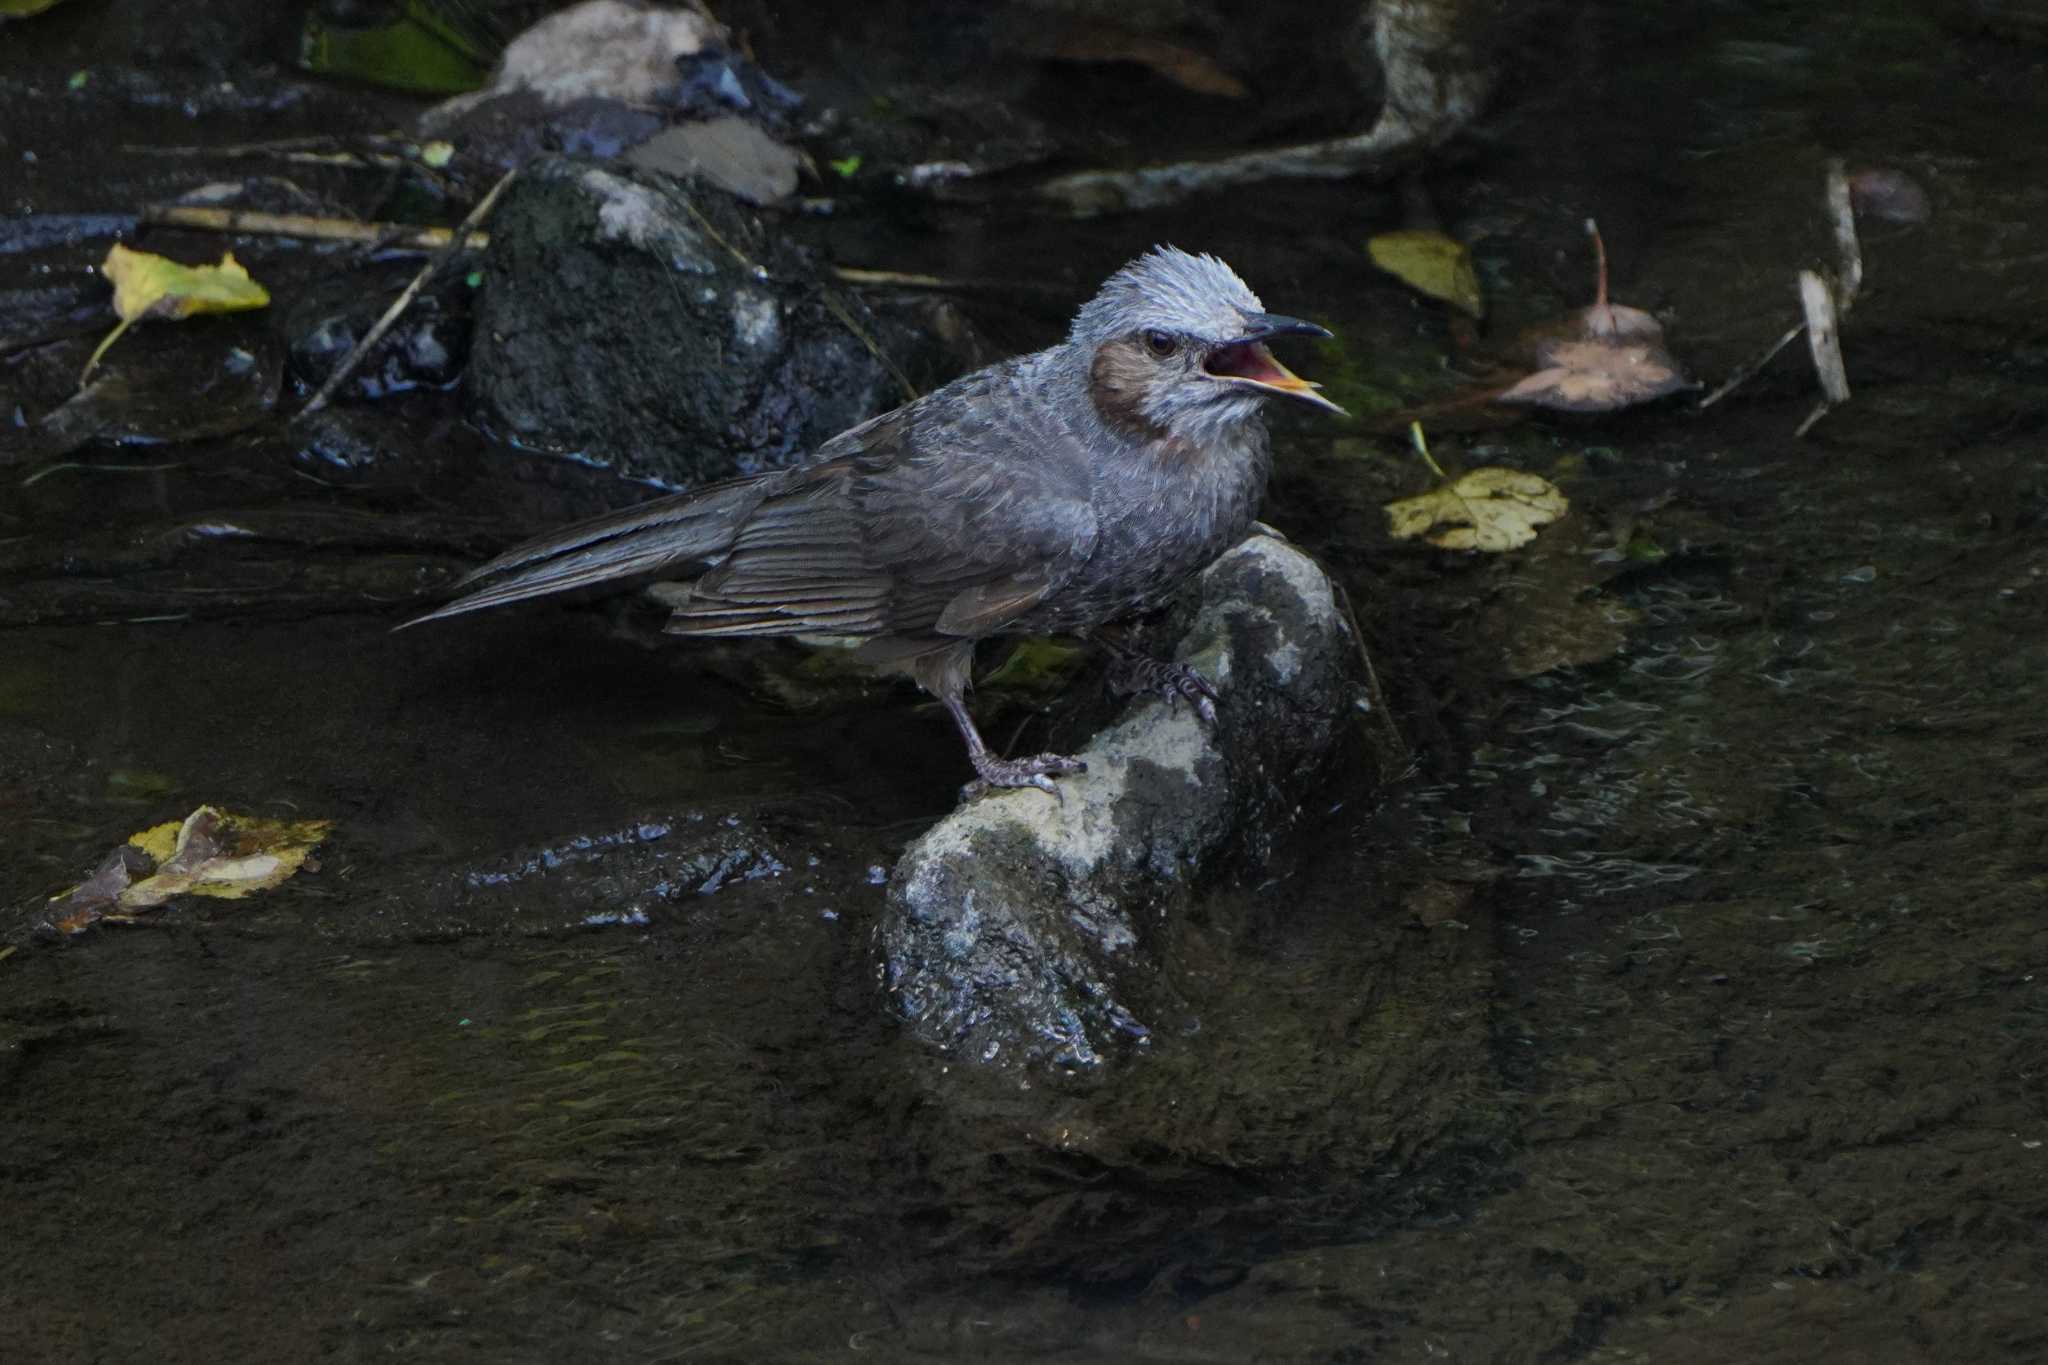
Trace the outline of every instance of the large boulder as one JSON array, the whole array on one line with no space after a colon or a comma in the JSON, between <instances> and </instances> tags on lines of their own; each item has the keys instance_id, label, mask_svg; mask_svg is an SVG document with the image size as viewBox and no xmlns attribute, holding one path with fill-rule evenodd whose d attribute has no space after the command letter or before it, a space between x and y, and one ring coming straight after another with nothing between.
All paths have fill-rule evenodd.
<instances>
[{"instance_id":1,"label":"large boulder","mask_svg":"<svg viewBox=\"0 0 2048 1365\"><path fill-rule=\"evenodd\" d=\"M481 426L504 439L676 487L798 462L824 440L951 374L944 343L917 326L878 318L858 298L832 284L807 257L728 196L687 180L619 164L553 156L529 165L506 193L492 220L468 380L471 413Z\"/></svg>"},{"instance_id":2,"label":"large boulder","mask_svg":"<svg viewBox=\"0 0 2048 1365\"><path fill-rule=\"evenodd\" d=\"M971 800L912 844L894 870L880 931L886 989L912 1035L966 1061L1004 1068L1088 1072L1126 1049L1199 1028L1202 1009L1170 971L1185 914L1205 873L1258 865L1332 755L1359 748L1339 743L1365 703L1355 642L1327 577L1308 555L1263 533L1248 539L1211 565L1191 590L1193 615L1174 655L1207 677L1221 695L1218 726L1208 727L1189 708L1149 696L1136 702L1082 750L1088 772L1060 779L1060 800L1026 788Z\"/></svg>"}]
</instances>

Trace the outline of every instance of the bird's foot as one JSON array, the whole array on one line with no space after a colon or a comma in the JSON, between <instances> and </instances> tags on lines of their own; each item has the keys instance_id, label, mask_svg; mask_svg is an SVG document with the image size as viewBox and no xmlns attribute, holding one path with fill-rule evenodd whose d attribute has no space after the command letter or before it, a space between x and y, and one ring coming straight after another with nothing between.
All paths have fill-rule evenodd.
<instances>
[{"instance_id":1,"label":"bird's foot","mask_svg":"<svg viewBox=\"0 0 2048 1365\"><path fill-rule=\"evenodd\" d=\"M1086 772L1086 763L1079 759L1051 754L1042 754L1029 758L1001 759L984 753L972 756L978 777L963 788L963 798L971 799L995 789L1033 787L1052 795L1063 803L1063 796L1048 774Z\"/></svg>"},{"instance_id":2,"label":"bird's foot","mask_svg":"<svg viewBox=\"0 0 2048 1365\"><path fill-rule=\"evenodd\" d=\"M1213 686L1195 670L1184 664L1135 655L1119 658L1110 678L1112 689L1124 693L1156 693L1163 696L1172 707L1184 700L1190 703L1204 722L1213 727L1217 721L1216 703L1221 699Z\"/></svg>"}]
</instances>

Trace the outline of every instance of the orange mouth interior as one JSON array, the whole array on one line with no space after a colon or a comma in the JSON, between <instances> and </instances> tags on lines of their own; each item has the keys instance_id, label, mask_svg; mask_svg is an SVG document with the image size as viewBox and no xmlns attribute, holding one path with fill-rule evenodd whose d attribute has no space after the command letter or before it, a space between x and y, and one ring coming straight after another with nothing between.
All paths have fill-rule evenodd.
<instances>
[{"instance_id":1,"label":"orange mouth interior","mask_svg":"<svg viewBox=\"0 0 2048 1365\"><path fill-rule=\"evenodd\" d=\"M1270 387L1291 390L1311 387L1279 363L1263 343L1255 341L1244 341L1223 346L1210 353L1204 363L1205 370L1216 377L1244 379Z\"/></svg>"}]
</instances>

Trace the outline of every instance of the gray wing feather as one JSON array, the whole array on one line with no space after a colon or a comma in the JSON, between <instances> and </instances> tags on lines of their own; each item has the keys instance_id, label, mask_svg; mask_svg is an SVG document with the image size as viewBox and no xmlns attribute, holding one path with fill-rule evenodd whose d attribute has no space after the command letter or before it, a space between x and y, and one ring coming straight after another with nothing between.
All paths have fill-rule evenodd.
<instances>
[{"instance_id":1,"label":"gray wing feather","mask_svg":"<svg viewBox=\"0 0 2048 1365\"><path fill-rule=\"evenodd\" d=\"M1048 427L1014 382L1015 363L975 375L842 434L821 448L819 463L671 497L579 524L516 547L475 571L458 586L483 585L408 625L590 586L695 578L686 589L671 590L670 632L695 635L831 634L971 638L994 632L1054 591L1092 552L1097 526L1071 434Z\"/></svg>"}]
</instances>

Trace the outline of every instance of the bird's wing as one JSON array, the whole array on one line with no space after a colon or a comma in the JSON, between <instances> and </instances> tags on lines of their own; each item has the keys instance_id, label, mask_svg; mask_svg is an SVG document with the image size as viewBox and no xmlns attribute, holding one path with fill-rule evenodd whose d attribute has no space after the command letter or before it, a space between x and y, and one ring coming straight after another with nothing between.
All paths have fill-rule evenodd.
<instances>
[{"instance_id":1,"label":"bird's wing","mask_svg":"<svg viewBox=\"0 0 2048 1365\"><path fill-rule=\"evenodd\" d=\"M741 527L726 558L694 585L667 628L684 634L783 634L813 632L861 635L977 637L995 632L1056 590L1092 552L1097 524L1070 435L1006 380L1008 370L999 366L835 438L802 483L763 501Z\"/></svg>"}]
</instances>

